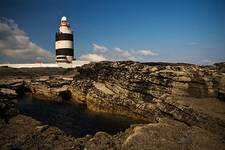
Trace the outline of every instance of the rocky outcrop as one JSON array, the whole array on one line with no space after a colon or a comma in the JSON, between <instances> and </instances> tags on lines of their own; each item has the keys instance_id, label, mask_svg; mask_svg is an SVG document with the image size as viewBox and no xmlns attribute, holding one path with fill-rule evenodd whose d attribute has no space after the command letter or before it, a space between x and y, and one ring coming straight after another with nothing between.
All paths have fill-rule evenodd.
<instances>
[{"instance_id":1,"label":"rocky outcrop","mask_svg":"<svg viewBox=\"0 0 225 150\"><path fill-rule=\"evenodd\" d=\"M65 100L70 100L71 96L71 94L69 90L69 86L73 78L68 78L70 77L65 78L61 76L50 79L49 76L42 76L42 77L30 80L25 81L25 87L30 90L31 95L39 99L54 101L58 101L59 102Z\"/></svg>"},{"instance_id":2,"label":"rocky outcrop","mask_svg":"<svg viewBox=\"0 0 225 150\"><path fill-rule=\"evenodd\" d=\"M29 117L21 115L19 115L11 119L9 124L0 124L0 146L2 150L15 149L69 149L83 149L83 145L82 144L85 139L86 138L80 139L76 139L70 135L66 135L64 132L59 129L55 127L52 127L48 125L45 125L41 122Z\"/></svg>"},{"instance_id":3,"label":"rocky outcrop","mask_svg":"<svg viewBox=\"0 0 225 150\"><path fill-rule=\"evenodd\" d=\"M129 149L133 150L142 149L158 149L162 150L187 149L199 150L203 149L205 150L218 149L223 149L224 147L224 141L221 137L201 128L194 126L190 127L180 122L174 120L162 119L157 124L153 124L141 125L133 127L133 128L126 131L127 134L125 139L122 144L122 149Z\"/></svg>"},{"instance_id":4,"label":"rocky outcrop","mask_svg":"<svg viewBox=\"0 0 225 150\"><path fill-rule=\"evenodd\" d=\"M218 98L223 90L225 82L224 81L225 74L219 71L214 67L179 64L160 64L154 63L144 64L132 62L103 62L86 65L78 69L79 75L75 76L70 88L73 99L81 103L85 103L90 110L100 112L113 113L141 119L151 122L158 122L159 118L170 117L185 123L190 126L194 125L220 133L221 131L225 134L225 118L220 116L211 116L207 111L203 111L196 107L193 109L191 104L188 106L184 105L190 97L199 99L208 98ZM219 101L215 99L215 103L219 103ZM222 96L220 100L224 100ZM205 103L203 99L201 103Z\"/></svg>"},{"instance_id":5,"label":"rocky outcrop","mask_svg":"<svg viewBox=\"0 0 225 150\"><path fill-rule=\"evenodd\" d=\"M2 119L6 121L7 121L12 117L17 115L19 111L18 110L16 107L16 100L12 100L1 98L0 101L0 119Z\"/></svg>"},{"instance_id":6,"label":"rocky outcrop","mask_svg":"<svg viewBox=\"0 0 225 150\"><path fill-rule=\"evenodd\" d=\"M96 82L103 83L107 88L112 90L115 94L119 94L127 97L128 95L134 98L142 99L147 101L156 98L166 95L185 96L202 98L203 97L218 97L218 90L223 90L224 84L224 74L218 71L215 67L211 67L191 65L167 64L159 64L151 63L147 64L131 62L103 62L99 63L86 65L78 69L79 75L75 77L74 85L82 84L83 80L85 80L85 83L91 82L89 85L85 85L84 89L88 86L94 81ZM140 94L146 95L144 97L140 97Z\"/></svg>"},{"instance_id":7,"label":"rocky outcrop","mask_svg":"<svg viewBox=\"0 0 225 150\"><path fill-rule=\"evenodd\" d=\"M87 106L88 109L97 112L102 112L128 116L146 121L150 124L136 125L130 128L125 132L114 135L110 135L104 132L100 132L94 136L89 136L83 139L83 143L78 145L77 149L81 149L85 148L90 149L147 149L151 147L155 149L213 149L212 145L217 147L217 149L223 149L224 145L225 131L225 82L224 63L217 64L210 66L202 66L187 64L146 63L130 62L100 62L85 65L74 70L69 70L68 73L63 72L63 75L40 75L21 77L11 80L1 80L0 85L1 91L10 97L15 94L22 95L27 92L36 98L41 99L60 102L64 100L70 100L76 103L81 103ZM45 126L37 129L46 131ZM73 144L77 141L73 139ZM44 138L41 135L40 139Z\"/></svg>"},{"instance_id":8,"label":"rocky outcrop","mask_svg":"<svg viewBox=\"0 0 225 150\"><path fill-rule=\"evenodd\" d=\"M6 121L7 121L12 117L18 114L18 109L16 107L16 99L14 99L18 96L17 95L16 91L11 89L5 88L1 88L0 91L0 119L2 119Z\"/></svg>"}]
</instances>

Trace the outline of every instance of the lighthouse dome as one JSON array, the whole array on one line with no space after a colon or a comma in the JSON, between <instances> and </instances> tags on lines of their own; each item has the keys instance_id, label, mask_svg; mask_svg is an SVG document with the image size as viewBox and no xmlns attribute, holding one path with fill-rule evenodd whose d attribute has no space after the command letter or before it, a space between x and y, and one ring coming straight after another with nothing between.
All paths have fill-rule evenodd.
<instances>
[{"instance_id":1,"label":"lighthouse dome","mask_svg":"<svg viewBox=\"0 0 225 150\"><path fill-rule=\"evenodd\" d=\"M61 21L67 21L67 19L64 15L61 19Z\"/></svg>"}]
</instances>

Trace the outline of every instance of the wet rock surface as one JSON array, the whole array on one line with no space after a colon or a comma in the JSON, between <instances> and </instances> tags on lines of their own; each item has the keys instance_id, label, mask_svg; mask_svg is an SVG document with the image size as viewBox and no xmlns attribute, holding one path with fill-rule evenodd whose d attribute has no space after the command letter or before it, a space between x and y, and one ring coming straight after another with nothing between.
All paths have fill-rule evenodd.
<instances>
[{"instance_id":1,"label":"wet rock surface","mask_svg":"<svg viewBox=\"0 0 225 150\"><path fill-rule=\"evenodd\" d=\"M148 63L126 62L101 62L88 64L73 70L54 70L55 74L45 69L34 69L34 73L26 70L14 69L12 74L6 73L13 69L7 68L1 68L3 77L0 81L1 96L0 103L1 116L7 116L8 119L15 115L8 115L7 111L11 109L16 109L15 105L11 103L15 97L25 94L31 95L40 99L51 101L59 101L69 100L75 103L80 103L86 105L89 110L97 112L103 112L122 115L147 121L150 124L136 125L129 128L124 132L113 135L103 132L99 132L94 135L88 135L82 138L75 138L67 134L58 128L46 125L38 121L23 115L19 115L10 119L8 124L1 120L0 134L1 140L0 146L4 149L15 147L22 149L129 149L224 149L225 145L225 105L224 101L225 85L225 74L224 72L225 64L221 63L209 66L202 66L186 64ZM24 131L29 128L30 131Z\"/></svg>"}]
</instances>

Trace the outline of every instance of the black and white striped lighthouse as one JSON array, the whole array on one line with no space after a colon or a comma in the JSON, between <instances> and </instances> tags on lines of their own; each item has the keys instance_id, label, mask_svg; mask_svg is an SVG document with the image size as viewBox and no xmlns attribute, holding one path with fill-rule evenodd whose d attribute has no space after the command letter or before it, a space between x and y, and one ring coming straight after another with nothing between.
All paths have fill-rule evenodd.
<instances>
[{"instance_id":1,"label":"black and white striped lighthouse","mask_svg":"<svg viewBox=\"0 0 225 150\"><path fill-rule=\"evenodd\" d=\"M67 20L67 19L64 15L61 19L59 30L56 34L55 39L56 58L56 62L59 63L71 63L74 58L74 54L73 37L73 33L70 28L69 23Z\"/></svg>"}]
</instances>

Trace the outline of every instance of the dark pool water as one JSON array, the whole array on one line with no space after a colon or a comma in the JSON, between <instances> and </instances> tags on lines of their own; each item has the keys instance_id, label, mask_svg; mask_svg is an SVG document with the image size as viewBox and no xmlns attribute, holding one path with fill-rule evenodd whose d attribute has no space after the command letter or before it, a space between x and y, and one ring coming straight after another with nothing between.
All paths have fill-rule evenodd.
<instances>
[{"instance_id":1,"label":"dark pool water","mask_svg":"<svg viewBox=\"0 0 225 150\"><path fill-rule=\"evenodd\" d=\"M73 104L69 102L58 103L54 102L48 102L41 100L33 99L30 97L23 97L18 100L18 104L21 114L25 115L30 116L46 124L52 125L57 127L69 134L76 137L82 137L88 134L94 135L97 131L104 131L110 134L114 134L120 131L123 131L128 128L132 124L142 123L141 121L116 115L107 114L103 113L96 113L88 111L85 106Z\"/></svg>"}]
</instances>

